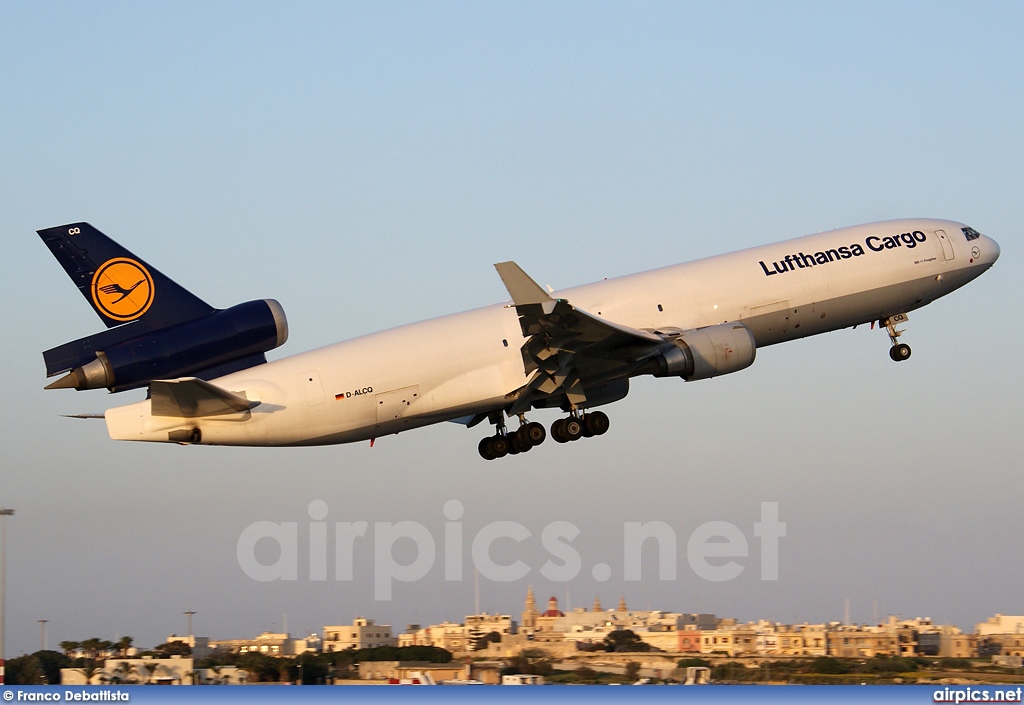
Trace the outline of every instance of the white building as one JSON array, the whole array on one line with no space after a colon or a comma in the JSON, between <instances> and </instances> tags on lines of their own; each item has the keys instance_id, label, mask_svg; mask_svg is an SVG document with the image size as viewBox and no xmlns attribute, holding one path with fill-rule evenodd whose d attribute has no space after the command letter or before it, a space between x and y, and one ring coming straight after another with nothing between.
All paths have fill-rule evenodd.
<instances>
[{"instance_id":1,"label":"white building","mask_svg":"<svg viewBox=\"0 0 1024 705\"><path fill-rule=\"evenodd\" d=\"M166 659L134 658L105 659L103 668L97 669L87 680L85 668L61 668L61 685L67 685L135 684L192 685L195 676L193 659L173 656Z\"/></svg>"},{"instance_id":2,"label":"white building","mask_svg":"<svg viewBox=\"0 0 1024 705\"><path fill-rule=\"evenodd\" d=\"M264 632L253 639L242 639L216 640L208 643L211 649L222 649L238 653L260 653L272 656L294 656L310 651L316 651L316 642L312 645L305 639L294 639L287 633Z\"/></svg>"},{"instance_id":3,"label":"white building","mask_svg":"<svg viewBox=\"0 0 1024 705\"><path fill-rule=\"evenodd\" d=\"M377 625L374 620L360 617L355 619L352 625L323 626L322 648L324 652L342 651L350 648L355 649L375 648L382 646L397 646L398 639L391 635L391 625Z\"/></svg>"},{"instance_id":4,"label":"white building","mask_svg":"<svg viewBox=\"0 0 1024 705\"><path fill-rule=\"evenodd\" d=\"M203 659L211 653L210 642L209 637L200 637L192 635L187 636L172 634L166 638L166 643L182 643L190 647L193 659Z\"/></svg>"},{"instance_id":5,"label":"white building","mask_svg":"<svg viewBox=\"0 0 1024 705\"><path fill-rule=\"evenodd\" d=\"M996 614L985 622L976 624L975 632L980 636L988 636L998 634L1020 634L1024 633L1024 616L1009 616L1000 614Z\"/></svg>"}]
</instances>

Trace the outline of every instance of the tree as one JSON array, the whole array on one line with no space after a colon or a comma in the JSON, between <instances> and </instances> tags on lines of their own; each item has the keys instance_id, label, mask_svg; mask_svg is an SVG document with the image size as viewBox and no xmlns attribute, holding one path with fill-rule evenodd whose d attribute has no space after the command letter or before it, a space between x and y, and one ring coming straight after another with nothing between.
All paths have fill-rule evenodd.
<instances>
[{"instance_id":1,"label":"tree","mask_svg":"<svg viewBox=\"0 0 1024 705\"><path fill-rule=\"evenodd\" d=\"M33 655L39 662L43 671L45 683L56 685L60 684L60 670L71 666L71 660L63 653L51 650L41 650L34 653Z\"/></svg>"},{"instance_id":2,"label":"tree","mask_svg":"<svg viewBox=\"0 0 1024 705\"><path fill-rule=\"evenodd\" d=\"M99 657L99 653L103 642L97 638L89 638L81 642L80 646L83 651L86 658L91 660L95 660Z\"/></svg>"},{"instance_id":3,"label":"tree","mask_svg":"<svg viewBox=\"0 0 1024 705\"><path fill-rule=\"evenodd\" d=\"M127 653L131 646L133 641L133 637L129 636L124 636L116 643L116 647L122 657L126 657Z\"/></svg>"},{"instance_id":4,"label":"tree","mask_svg":"<svg viewBox=\"0 0 1024 705\"><path fill-rule=\"evenodd\" d=\"M639 663L634 661L629 661L625 667L625 674L627 681L634 682L638 679L641 667Z\"/></svg>"},{"instance_id":5,"label":"tree","mask_svg":"<svg viewBox=\"0 0 1024 705\"><path fill-rule=\"evenodd\" d=\"M829 657L817 657L810 663L814 673L825 674L842 674L849 673L850 668L846 663L835 658Z\"/></svg>"},{"instance_id":6,"label":"tree","mask_svg":"<svg viewBox=\"0 0 1024 705\"><path fill-rule=\"evenodd\" d=\"M76 668L84 677L87 684L92 684L93 679L100 670L94 659L80 659L79 661L82 665Z\"/></svg>"},{"instance_id":7,"label":"tree","mask_svg":"<svg viewBox=\"0 0 1024 705\"><path fill-rule=\"evenodd\" d=\"M38 658L34 655L25 654L14 659L7 660L5 666L6 684L39 685L44 679L44 671Z\"/></svg>"},{"instance_id":8,"label":"tree","mask_svg":"<svg viewBox=\"0 0 1024 705\"><path fill-rule=\"evenodd\" d=\"M574 673L575 675L575 681L579 683L597 683L599 678L597 672L593 669L585 665L577 668Z\"/></svg>"},{"instance_id":9,"label":"tree","mask_svg":"<svg viewBox=\"0 0 1024 705\"><path fill-rule=\"evenodd\" d=\"M128 661L121 661L115 669L115 675L113 679L115 683L130 683L135 682L132 677L132 674L135 670L133 665Z\"/></svg>"},{"instance_id":10,"label":"tree","mask_svg":"<svg viewBox=\"0 0 1024 705\"><path fill-rule=\"evenodd\" d=\"M320 655L312 652L305 652L297 657L294 661L295 665L301 667L298 671L297 675L299 684L318 684L325 683L329 670L329 662Z\"/></svg>"},{"instance_id":11,"label":"tree","mask_svg":"<svg viewBox=\"0 0 1024 705\"><path fill-rule=\"evenodd\" d=\"M711 663L704 659L694 657L692 658L688 658L680 659L677 663L677 668L702 667L709 667Z\"/></svg>"},{"instance_id":12,"label":"tree","mask_svg":"<svg viewBox=\"0 0 1024 705\"><path fill-rule=\"evenodd\" d=\"M540 649L525 649L519 654L509 659L506 667L501 671L501 675L527 674L536 675L549 675L553 669L552 661L546 652Z\"/></svg>"},{"instance_id":13,"label":"tree","mask_svg":"<svg viewBox=\"0 0 1024 705\"><path fill-rule=\"evenodd\" d=\"M179 655L180 656L187 656L191 655L192 651L189 645L184 642L177 641L173 642L167 642L154 647L153 651L163 656Z\"/></svg>"},{"instance_id":14,"label":"tree","mask_svg":"<svg viewBox=\"0 0 1024 705\"><path fill-rule=\"evenodd\" d=\"M65 655L70 658L72 652L78 650L81 646L80 642L76 641L69 641L60 641L60 648L64 651Z\"/></svg>"},{"instance_id":15,"label":"tree","mask_svg":"<svg viewBox=\"0 0 1024 705\"><path fill-rule=\"evenodd\" d=\"M609 652L645 652L650 650L650 645L646 644L640 637L630 630L617 630L609 633L605 638L605 650Z\"/></svg>"},{"instance_id":16,"label":"tree","mask_svg":"<svg viewBox=\"0 0 1024 705\"><path fill-rule=\"evenodd\" d=\"M155 672L159 669L160 665L159 661L150 661L142 664L147 673L147 683L152 683Z\"/></svg>"},{"instance_id":17,"label":"tree","mask_svg":"<svg viewBox=\"0 0 1024 705\"><path fill-rule=\"evenodd\" d=\"M256 652L251 652L241 655L238 663L239 667L244 669L250 676L248 680L258 682L273 682L279 680L280 672L280 668L279 659L263 654Z\"/></svg>"}]
</instances>

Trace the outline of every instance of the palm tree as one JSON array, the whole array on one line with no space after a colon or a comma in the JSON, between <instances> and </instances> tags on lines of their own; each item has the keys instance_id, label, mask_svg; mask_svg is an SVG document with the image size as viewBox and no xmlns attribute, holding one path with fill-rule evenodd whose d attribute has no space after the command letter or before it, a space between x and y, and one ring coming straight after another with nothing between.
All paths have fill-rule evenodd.
<instances>
[{"instance_id":1,"label":"palm tree","mask_svg":"<svg viewBox=\"0 0 1024 705\"><path fill-rule=\"evenodd\" d=\"M122 661L115 670L115 674L121 674L114 677L118 682L127 683L131 682L131 675L134 670L134 666L128 661Z\"/></svg>"},{"instance_id":2,"label":"palm tree","mask_svg":"<svg viewBox=\"0 0 1024 705\"><path fill-rule=\"evenodd\" d=\"M95 661L91 659L85 659L83 666L75 669L83 674L86 684L92 684L92 680L101 669L97 666Z\"/></svg>"},{"instance_id":3,"label":"palm tree","mask_svg":"<svg viewBox=\"0 0 1024 705\"><path fill-rule=\"evenodd\" d=\"M66 656L70 658L72 652L78 650L81 646L80 642L74 641L61 641L60 645Z\"/></svg>"},{"instance_id":4,"label":"palm tree","mask_svg":"<svg viewBox=\"0 0 1024 705\"><path fill-rule=\"evenodd\" d=\"M157 661L151 661L143 664L143 668L148 672L148 677L147 682L152 683L155 672L159 669L160 665Z\"/></svg>"},{"instance_id":5,"label":"palm tree","mask_svg":"<svg viewBox=\"0 0 1024 705\"><path fill-rule=\"evenodd\" d=\"M127 653L130 648L133 641L133 637L129 636L124 636L117 642L115 646L119 650L121 657L126 657Z\"/></svg>"},{"instance_id":6,"label":"palm tree","mask_svg":"<svg viewBox=\"0 0 1024 705\"><path fill-rule=\"evenodd\" d=\"M96 638L90 638L81 642L80 645L84 653L86 658L93 660L98 658L102 643L100 639Z\"/></svg>"}]
</instances>

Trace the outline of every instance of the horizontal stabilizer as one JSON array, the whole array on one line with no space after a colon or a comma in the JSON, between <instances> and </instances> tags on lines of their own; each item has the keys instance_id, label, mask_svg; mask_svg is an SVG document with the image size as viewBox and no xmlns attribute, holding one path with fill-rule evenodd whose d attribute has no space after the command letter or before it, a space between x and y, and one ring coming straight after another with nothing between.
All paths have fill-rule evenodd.
<instances>
[{"instance_id":1,"label":"horizontal stabilizer","mask_svg":"<svg viewBox=\"0 0 1024 705\"><path fill-rule=\"evenodd\" d=\"M154 381L150 384L152 416L177 417L191 418L224 415L245 412L257 406L262 402L248 400L239 393L230 392L198 378L190 377L173 380Z\"/></svg>"}]
</instances>

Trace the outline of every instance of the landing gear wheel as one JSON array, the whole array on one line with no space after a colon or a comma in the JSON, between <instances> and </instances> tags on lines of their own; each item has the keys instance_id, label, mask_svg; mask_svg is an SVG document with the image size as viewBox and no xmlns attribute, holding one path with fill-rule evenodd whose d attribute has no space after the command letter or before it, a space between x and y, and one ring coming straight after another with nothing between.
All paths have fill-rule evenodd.
<instances>
[{"instance_id":1,"label":"landing gear wheel","mask_svg":"<svg viewBox=\"0 0 1024 705\"><path fill-rule=\"evenodd\" d=\"M510 446L510 454L515 454L529 451L533 446L523 437L526 435L518 431L513 434L509 434L508 438Z\"/></svg>"},{"instance_id":2,"label":"landing gear wheel","mask_svg":"<svg viewBox=\"0 0 1024 705\"><path fill-rule=\"evenodd\" d=\"M896 344L890 348L889 354L892 360L898 362L908 359L911 355L911 349L909 345L905 344Z\"/></svg>"},{"instance_id":3,"label":"landing gear wheel","mask_svg":"<svg viewBox=\"0 0 1024 705\"><path fill-rule=\"evenodd\" d=\"M519 444L521 450L525 452L531 449L536 445L531 439L529 431L530 431L529 424L523 424L516 432L510 436L510 439L514 439L514 442ZM543 426L540 430L544 431ZM546 437L546 432L544 432L544 436Z\"/></svg>"},{"instance_id":4,"label":"landing gear wheel","mask_svg":"<svg viewBox=\"0 0 1024 705\"><path fill-rule=\"evenodd\" d=\"M503 457L509 453L509 441L503 436L495 436L491 438L493 450L496 458L500 458Z\"/></svg>"},{"instance_id":5,"label":"landing gear wheel","mask_svg":"<svg viewBox=\"0 0 1024 705\"><path fill-rule=\"evenodd\" d=\"M493 437L486 437L480 440L478 447L478 451L482 458L486 460L493 460L497 457L494 451L493 441Z\"/></svg>"},{"instance_id":6,"label":"landing gear wheel","mask_svg":"<svg viewBox=\"0 0 1024 705\"><path fill-rule=\"evenodd\" d=\"M570 418L564 419L563 432L568 441L573 441L577 440L583 435L583 425L581 421L574 417L568 417Z\"/></svg>"},{"instance_id":7,"label":"landing gear wheel","mask_svg":"<svg viewBox=\"0 0 1024 705\"><path fill-rule=\"evenodd\" d=\"M585 429L590 435L597 436L602 435L607 432L610 424L608 416L602 412L598 411L587 414L584 420Z\"/></svg>"},{"instance_id":8,"label":"landing gear wheel","mask_svg":"<svg viewBox=\"0 0 1024 705\"><path fill-rule=\"evenodd\" d=\"M570 439L565 434L566 419L559 419L551 424L551 435L557 443L567 443Z\"/></svg>"},{"instance_id":9,"label":"landing gear wheel","mask_svg":"<svg viewBox=\"0 0 1024 705\"><path fill-rule=\"evenodd\" d=\"M525 426L525 435L532 446L537 446L544 442L547 436L547 433L543 425L537 422L532 422Z\"/></svg>"}]
</instances>

